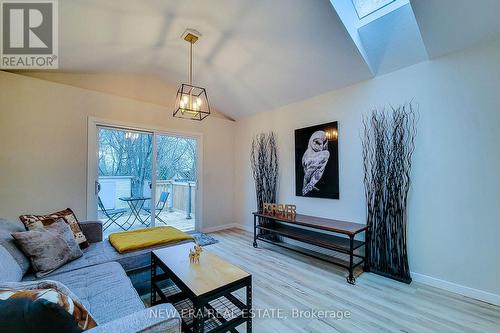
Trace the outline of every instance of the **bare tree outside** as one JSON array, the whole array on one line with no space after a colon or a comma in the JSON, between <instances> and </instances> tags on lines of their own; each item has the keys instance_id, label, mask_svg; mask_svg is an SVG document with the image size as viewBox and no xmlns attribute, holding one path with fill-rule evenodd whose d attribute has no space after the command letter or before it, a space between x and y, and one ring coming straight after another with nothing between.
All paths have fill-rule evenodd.
<instances>
[{"instance_id":1,"label":"bare tree outside","mask_svg":"<svg viewBox=\"0 0 500 333\"><path fill-rule=\"evenodd\" d=\"M131 196L141 196L146 183L152 179L152 151L153 135L146 133L136 133L135 137L127 137L127 131L105 128L99 128L99 176L131 176ZM157 138L157 180L170 180L176 178L192 181L196 180L196 140L190 138L160 135Z\"/></svg>"},{"instance_id":2,"label":"bare tree outside","mask_svg":"<svg viewBox=\"0 0 500 333\"><path fill-rule=\"evenodd\" d=\"M183 179L192 181L196 180L196 140L188 138L171 136L158 136L157 167L157 180L170 180L179 175Z\"/></svg>"}]
</instances>

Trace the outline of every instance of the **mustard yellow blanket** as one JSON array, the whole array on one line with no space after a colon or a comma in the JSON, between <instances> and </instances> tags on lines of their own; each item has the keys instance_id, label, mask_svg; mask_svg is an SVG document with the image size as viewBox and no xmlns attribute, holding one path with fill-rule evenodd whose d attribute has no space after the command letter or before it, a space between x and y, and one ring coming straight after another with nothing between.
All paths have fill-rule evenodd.
<instances>
[{"instance_id":1,"label":"mustard yellow blanket","mask_svg":"<svg viewBox=\"0 0 500 333\"><path fill-rule=\"evenodd\" d=\"M168 226L164 227L158 227L141 229L137 230L113 233L109 236L109 240L113 247L120 253L141 249L158 245L193 239L192 236L173 227Z\"/></svg>"}]
</instances>

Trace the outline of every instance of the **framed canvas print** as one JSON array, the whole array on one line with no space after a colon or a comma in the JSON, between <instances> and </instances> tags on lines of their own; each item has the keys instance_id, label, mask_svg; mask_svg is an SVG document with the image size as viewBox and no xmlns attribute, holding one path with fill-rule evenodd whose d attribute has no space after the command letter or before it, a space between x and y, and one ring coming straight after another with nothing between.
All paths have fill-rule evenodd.
<instances>
[{"instance_id":1,"label":"framed canvas print","mask_svg":"<svg viewBox=\"0 0 500 333\"><path fill-rule=\"evenodd\" d=\"M338 154L338 122L331 122L323 124L299 129L295 129L295 159L296 195L298 196L322 198L339 199L339 177Z\"/></svg>"}]
</instances>

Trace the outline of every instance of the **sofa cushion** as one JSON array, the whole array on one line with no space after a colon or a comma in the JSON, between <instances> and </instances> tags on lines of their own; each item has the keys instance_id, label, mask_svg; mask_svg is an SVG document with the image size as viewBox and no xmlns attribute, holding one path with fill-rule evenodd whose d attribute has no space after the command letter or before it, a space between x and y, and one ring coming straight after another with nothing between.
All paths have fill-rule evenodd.
<instances>
[{"instance_id":1,"label":"sofa cushion","mask_svg":"<svg viewBox=\"0 0 500 333\"><path fill-rule=\"evenodd\" d=\"M129 271L150 266L151 260L151 256L150 254L152 250L174 245L180 244L185 242L180 242L175 244L163 245L141 250L120 254L114 249L107 239L97 243L91 243L88 248L83 250L84 254L82 257L70 262L50 273L48 276L59 274L81 268L108 262L115 261L121 264L124 270L128 272ZM23 278L23 280L32 280L36 278L30 274L26 274Z\"/></svg>"},{"instance_id":2,"label":"sofa cushion","mask_svg":"<svg viewBox=\"0 0 500 333\"><path fill-rule=\"evenodd\" d=\"M134 332L147 333L181 333L181 317L172 304L168 303L162 303L135 313L125 317L100 325L86 332L91 333L130 333Z\"/></svg>"},{"instance_id":3,"label":"sofa cushion","mask_svg":"<svg viewBox=\"0 0 500 333\"><path fill-rule=\"evenodd\" d=\"M75 240L69 226L61 218L59 220L48 226L31 230L30 231L18 232L12 234L17 243L23 251L29 258L37 277L41 277L46 275L62 265L82 256L83 254Z\"/></svg>"},{"instance_id":4,"label":"sofa cushion","mask_svg":"<svg viewBox=\"0 0 500 333\"><path fill-rule=\"evenodd\" d=\"M19 265L23 275L27 272L30 266L29 260L17 246L11 234L11 233L25 231L24 227L21 223L0 218L0 243L12 256Z\"/></svg>"},{"instance_id":5,"label":"sofa cushion","mask_svg":"<svg viewBox=\"0 0 500 333\"><path fill-rule=\"evenodd\" d=\"M12 255L0 244L0 281L15 281L13 282L21 281L23 274L21 268Z\"/></svg>"},{"instance_id":6,"label":"sofa cushion","mask_svg":"<svg viewBox=\"0 0 500 333\"><path fill-rule=\"evenodd\" d=\"M27 230L31 230L35 228L41 227L52 224L57 220L61 218L69 225L72 231L77 242L82 249L88 247L89 244L86 238L81 229L75 214L69 207L67 209L49 214L45 215L22 215L19 217L22 222L25 226Z\"/></svg>"},{"instance_id":7,"label":"sofa cushion","mask_svg":"<svg viewBox=\"0 0 500 333\"><path fill-rule=\"evenodd\" d=\"M130 280L121 266L116 261L83 268L69 272L51 276L50 279L61 282L69 288L78 298L85 307L91 314L98 324L105 323L141 310L145 308L137 292L133 287Z\"/></svg>"},{"instance_id":8,"label":"sofa cushion","mask_svg":"<svg viewBox=\"0 0 500 333\"><path fill-rule=\"evenodd\" d=\"M94 243L99 242L103 240L103 222L98 220L96 221L79 221L80 228L81 228L86 238L89 243Z\"/></svg>"},{"instance_id":9,"label":"sofa cushion","mask_svg":"<svg viewBox=\"0 0 500 333\"><path fill-rule=\"evenodd\" d=\"M73 329L75 331L87 330L96 326L96 323L86 309L77 300L54 288L6 288L0 287L0 300L5 301L12 301L22 299L28 299L30 302L24 304L24 308L17 308L16 311L9 311L16 317L21 320L16 323L12 318L4 317L2 322L6 321L10 321L13 327L30 327L42 325L52 327L52 331L57 330L57 326L50 322L46 322L44 317L49 316L53 321L57 321L59 325L64 325L66 328L75 325L81 330ZM31 307L37 302L46 307L44 312L32 311ZM30 322L32 318L36 323Z\"/></svg>"}]
</instances>

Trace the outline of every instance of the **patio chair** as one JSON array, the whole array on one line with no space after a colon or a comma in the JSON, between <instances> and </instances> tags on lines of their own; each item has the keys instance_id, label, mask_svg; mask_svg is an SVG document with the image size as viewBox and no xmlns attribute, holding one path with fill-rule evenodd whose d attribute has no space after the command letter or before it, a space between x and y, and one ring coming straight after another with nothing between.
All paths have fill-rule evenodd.
<instances>
[{"instance_id":1,"label":"patio chair","mask_svg":"<svg viewBox=\"0 0 500 333\"><path fill-rule=\"evenodd\" d=\"M165 208L166 204L169 194L169 192L161 192L160 197L154 209L155 213L155 219L167 225L165 221L160 218L160 214L163 210ZM152 214L152 209L148 208L142 208L146 211L151 214Z\"/></svg>"},{"instance_id":2,"label":"patio chair","mask_svg":"<svg viewBox=\"0 0 500 333\"><path fill-rule=\"evenodd\" d=\"M119 218L123 216L127 211L128 210L124 208L114 209L106 209L103 204L101 199L98 195L98 205L102 212L104 214L107 219L103 224L103 231L113 224L115 224L125 231L129 229L130 227L131 226L125 227L125 223L121 224L119 222Z\"/></svg>"}]
</instances>

